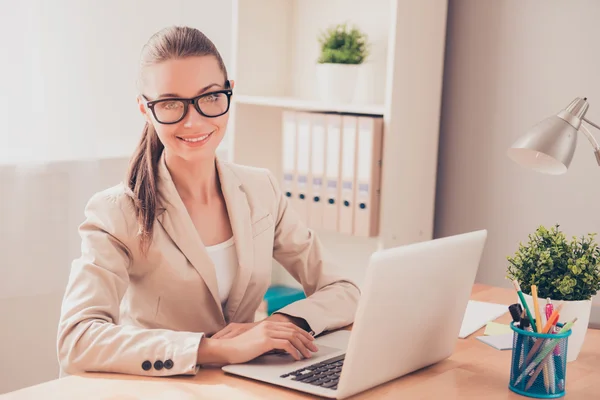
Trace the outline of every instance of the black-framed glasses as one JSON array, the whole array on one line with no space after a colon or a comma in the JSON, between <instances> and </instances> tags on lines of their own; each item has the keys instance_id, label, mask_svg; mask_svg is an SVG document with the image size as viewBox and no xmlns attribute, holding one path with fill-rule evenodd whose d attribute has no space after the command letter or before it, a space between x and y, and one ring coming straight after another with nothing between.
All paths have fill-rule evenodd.
<instances>
[{"instance_id":1,"label":"black-framed glasses","mask_svg":"<svg viewBox=\"0 0 600 400\"><path fill-rule=\"evenodd\" d=\"M224 89L207 93L191 98L168 98L150 101L146 102L147 107L151 110L157 122L164 124L174 124L179 122L185 118L189 109L191 103L199 114L209 118L214 118L225 114L229 111L231 97L233 93L232 89Z\"/></svg>"}]
</instances>

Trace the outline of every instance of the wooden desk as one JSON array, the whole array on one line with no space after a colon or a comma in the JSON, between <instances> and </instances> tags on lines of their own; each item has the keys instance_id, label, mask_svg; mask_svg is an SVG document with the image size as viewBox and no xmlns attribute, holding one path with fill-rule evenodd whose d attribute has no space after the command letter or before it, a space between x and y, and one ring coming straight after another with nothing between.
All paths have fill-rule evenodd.
<instances>
[{"instance_id":1,"label":"wooden desk","mask_svg":"<svg viewBox=\"0 0 600 400\"><path fill-rule=\"evenodd\" d=\"M195 377L157 378L108 374L88 374L63 378L0 396L0 400L50 399L88 399L132 400L165 399L246 399L277 400L285 399L296 400L315 398L305 394L242 378L226 375L219 369L203 369ZM496 350L478 341L474 337L483 333L483 328L466 339L458 339L456 350L450 358L435 365L354 396L353 399L469 399L503 400L508 399L525 399L508 390L511 352ZM568 364L566 399L591 399L600 397L600 330L589 330L584 347L577 361ZM475 285L471 299L509 304L515 302L516 296L512 290ZM510 315L506 314L497 321L506 323L510 322Z\"/></svg>"}]
</instances>

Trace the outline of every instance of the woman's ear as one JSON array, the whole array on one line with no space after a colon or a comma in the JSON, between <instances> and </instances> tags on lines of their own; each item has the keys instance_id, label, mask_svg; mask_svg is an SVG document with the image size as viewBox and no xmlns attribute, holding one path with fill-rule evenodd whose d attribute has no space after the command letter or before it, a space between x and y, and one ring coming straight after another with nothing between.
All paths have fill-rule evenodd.
<instances>
[{"instance_id":1,"label":"woman's ear","mask_svg":"<svg viewBox=\"0 0 600 400\"><path fill-rule=\"evenodd\" d=\"M231 90L232 89L233 89L235 85L235 81L233 80L229 80Z\"/></svg>"},{"instance_id":2,"label":"woman's ear","mask_svg":"<svg viewBox=\"0 0 600 400\"><path fill-rule=\"evenodd\" d=\"M148 123L151 123L150 117L148 114L147 109L145 105L145 101L140 94L136 97L138 105L139 110L142 114Z\"/></svg>"}]
</instances>

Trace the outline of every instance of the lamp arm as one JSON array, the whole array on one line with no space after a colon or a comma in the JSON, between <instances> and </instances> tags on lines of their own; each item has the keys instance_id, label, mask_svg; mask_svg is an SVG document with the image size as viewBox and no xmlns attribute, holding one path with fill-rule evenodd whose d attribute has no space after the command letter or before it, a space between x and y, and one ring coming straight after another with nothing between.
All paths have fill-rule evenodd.
<instances>
[{"instance_id":1,"label":"lamp arm","mask_svg":"<svg viewBox=\"0 0 600 400\"><path fill-rule=\"evenodd\" d=\"M597 129L599 129L600 131L600 126L585 118L582 118L582 120L589 124Z\"/></svg>"},{"instance_id":2,"label":"lamp arm","mask_svg":"<svg viewBox=\"0 0 600 400\"><path fill-rule=\"evenodd\" d=\"M594 149L594 154L595 154L598 165L600 166L600 146L594 137L588 129L582 124L581 123L580 129L588 139L590 142ZM600 130L600 127L594 123L584 118L583 119L583 120L592 126Z\"/></svg>"}]
</instances>

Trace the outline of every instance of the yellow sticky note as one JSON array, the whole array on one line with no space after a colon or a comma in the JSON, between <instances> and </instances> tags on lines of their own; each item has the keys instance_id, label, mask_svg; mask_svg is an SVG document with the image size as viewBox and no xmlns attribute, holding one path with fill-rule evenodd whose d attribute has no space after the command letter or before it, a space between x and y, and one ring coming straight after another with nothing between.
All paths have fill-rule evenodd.
<instances>
[{"instance_id":1,"label":"yellow sticky note","mask_svg":"<svg viewBox=\"0 0 600 400\"><path fill-rule=\"evenodd\" d=\"M496 335L501 335L505 334L512 333L512 330L509 325L492 322L489 322L486 326L486 328L484 332L484 335L489 335L487 336Z\"/></svg>"}]
</instances>

